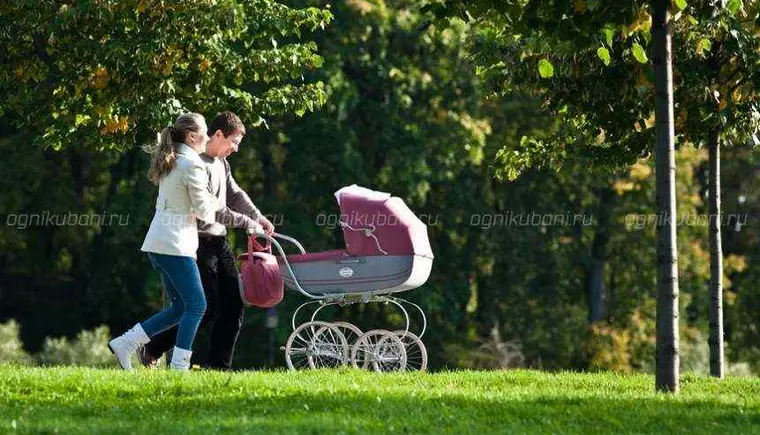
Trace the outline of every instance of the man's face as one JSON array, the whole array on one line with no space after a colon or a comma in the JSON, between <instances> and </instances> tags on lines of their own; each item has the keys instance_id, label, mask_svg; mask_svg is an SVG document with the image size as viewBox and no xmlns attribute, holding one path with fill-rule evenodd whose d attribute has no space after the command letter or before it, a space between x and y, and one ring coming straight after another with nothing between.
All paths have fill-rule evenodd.
<instances>
[{"instance_id":1,"label":"man's face","mask_svg":"<svg viewBox=\"0 0 760 435\"><path fill-rule=\"evenodd\" d=\"M217 130L213 135L207 147L206 153L212 157L227 157L233 153L238 151L239 146L244 136L242 132L235 132L227 137L226 138L221 130Z\"/></svg>"}]
</instances>

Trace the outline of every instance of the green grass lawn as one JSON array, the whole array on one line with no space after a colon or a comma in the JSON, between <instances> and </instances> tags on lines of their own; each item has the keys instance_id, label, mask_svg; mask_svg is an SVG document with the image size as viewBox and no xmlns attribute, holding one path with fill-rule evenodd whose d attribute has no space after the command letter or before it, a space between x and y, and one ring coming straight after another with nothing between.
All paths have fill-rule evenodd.
<instances>
[{"instance_id":1,"label":"green grass lawn","mask_svg":"<svg viewBox=\"0 0 760 435\"><path fill-rule=\"evenodd\" d=\"M605 434L630 433L673 433L760 434L760 378L731 378L721 381L689 375L682 377L682 392L678 397L654 393L652 376L636 375L557 373L526 371L377 374L352 370L308 372L254 372L228 373L197 371L181 374L165 370L125 372L115 370L72 368L28 368L0 365L0 433L201 433L443 433L466 434L502 433Z\"/></svg>"}]
</instances>

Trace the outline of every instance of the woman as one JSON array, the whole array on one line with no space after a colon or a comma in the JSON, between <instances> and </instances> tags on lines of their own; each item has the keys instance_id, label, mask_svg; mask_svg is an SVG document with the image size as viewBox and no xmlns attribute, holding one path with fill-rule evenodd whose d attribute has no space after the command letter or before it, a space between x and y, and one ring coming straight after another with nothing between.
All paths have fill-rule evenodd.
<instances>
[{"instance_id":1,"label":"woman","mask_svg":"<svg viewBox=\"0 0 760 435\"><path fill-rule=\"evenodd\" d=\"M130 356L141 345L148 343L151 337L177 324L178 331L171 363L171 369L189 370L193 341L206 307L206 302L196 261L198 239L196 219L212 223L220 204L209 191L207 170L199 154L204 152L208 139L206 122L201 114L187 113L179 117L173 125L165 128L161 133L157 146L152 151L152 160L148 178L159 186L156 211L141 249L146 252L153 267L158 271L164 288L172 301L168 307L108 343L123 370L132 369Z\"/></svg>"}]
</instances>

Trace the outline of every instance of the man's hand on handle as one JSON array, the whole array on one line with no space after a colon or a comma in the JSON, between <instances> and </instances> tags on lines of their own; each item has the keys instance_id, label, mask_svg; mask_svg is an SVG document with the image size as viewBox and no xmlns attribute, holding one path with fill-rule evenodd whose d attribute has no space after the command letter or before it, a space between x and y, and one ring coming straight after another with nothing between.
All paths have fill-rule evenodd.
<instances>
[{"instance_id":1,"label":"man's hand on handle","mask_svg":"<svg viewBox=\"0 0 760 435\"><path fill-rule=\"evenodd\" d=\"M263 230L266 234L271 236L275 231L275 227L274 226L266 217L262 216L258 218L258 223L263 229Z\"/></svg>"},{"instance_id":2,"label":"man's hand on handle","mask_svg":"<svg viewBox=\"0 0 760 435\"><path fill-rule=\"evenodd\" d=\"M265 234L271 236L274 232L275 229L274 226L266 217L262 216L256 221L252 220L246 230L248 235L261 235Z\"/></svg>"}]
</instances>

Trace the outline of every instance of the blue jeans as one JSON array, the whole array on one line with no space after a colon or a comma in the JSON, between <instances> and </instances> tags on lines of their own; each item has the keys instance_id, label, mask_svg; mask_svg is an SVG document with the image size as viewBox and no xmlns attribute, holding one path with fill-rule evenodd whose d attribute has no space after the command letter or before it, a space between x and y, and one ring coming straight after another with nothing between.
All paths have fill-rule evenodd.
<instances>
[{"instance_id":1,"label":"blue jeans","mask_svg":"<svg viewBox=\"0 0 760 435\"><path fill-rule=\"evenodd\" d=\"M192 350L192 346L197 330L207 306L198 268L194 259L189 257L152 253L148 253L148 257L154 268L158 271L164 288L170 299L170 305L162 311L158 313L141 323L142 328L148 336L152 337L178 324L176 347L187 350Z\"/></svg>"}]
</instances>

